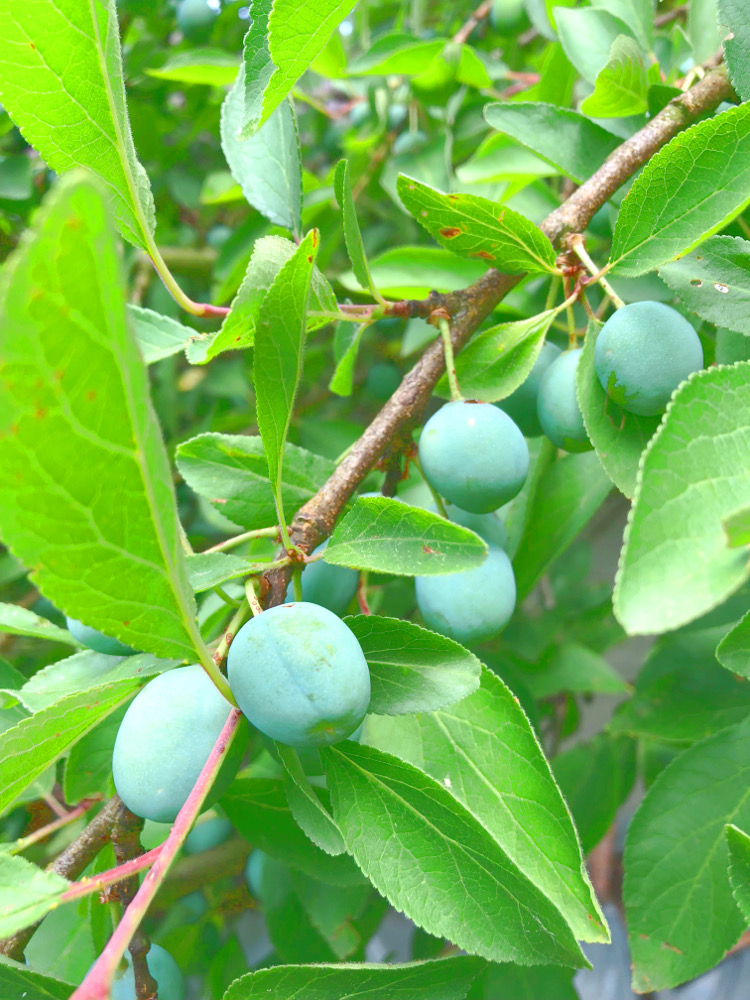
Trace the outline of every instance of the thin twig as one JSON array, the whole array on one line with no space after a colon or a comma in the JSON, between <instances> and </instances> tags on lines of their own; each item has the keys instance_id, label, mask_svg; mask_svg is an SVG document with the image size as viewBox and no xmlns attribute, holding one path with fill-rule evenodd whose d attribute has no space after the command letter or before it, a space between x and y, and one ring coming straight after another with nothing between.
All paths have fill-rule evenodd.
<instances>
[{"instance_id":1,"label":"thin twig","mask_svg":"<svg viewBox=\"0 0 750 1000\"><path fill-rule=\"evenodd\" d=\"M9 853L16 854L26 849L33 844L39 842L58 830L77 819L90 809L96 802L100 801L100 797L96 796L81 801L78 805L55 820L37 829L30 834L17 840L10 849Z\"/></svg>"},{"instance_id":2,"label":"thin twig","mask_svg":"<svg viewBox=\"0 0 750 1000\"><path fill-rule=\"evenodd\" d=\"M479 24L483 20L488 16L491 10L492 4L491 0L485 0L472 14L458 31L453 35L452 39L453 43L462 44L466 43L470 35Z\"/></svg>"}]
</instances>

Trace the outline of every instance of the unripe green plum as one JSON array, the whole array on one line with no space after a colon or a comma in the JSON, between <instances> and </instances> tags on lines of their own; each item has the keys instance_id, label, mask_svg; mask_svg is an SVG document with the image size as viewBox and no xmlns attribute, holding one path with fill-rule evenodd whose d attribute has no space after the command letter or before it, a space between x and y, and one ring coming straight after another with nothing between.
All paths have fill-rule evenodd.
<instances>
[{"instance_id":1,"label":"unripe green plum","mask_svg":"<svg viewBox=\"0 0 750 1000\"><path fill-rule=\"evenodd\" d=\"M538 436L543 433L537 411L537 396L542 377L551 364L561 353L560 349L552 343L545 342L526 380L510 395L496 404L511 417L526 437Z\"/></svg>"},{"instance_id":2,"label":"unripe green plum","mask_svg":"<svg viewBox=\"0 0 750 1000\"><path fill-rule=\"evenodd\" d=\"M186 37L192 41L205 41L210 34L218 12L214 9L204 0L180 0L176 12L176 21L178 27Z\"/></svg>"},{"instance_id":3,"label":"unripe green plum","mask_svg":"<svg viewBox=\"0 0 750 1000\"><path fill-rule=\"evenodd\" d=\"M228 717L231 707L198 664L167 671L150 681L131 703L119 727L113 754L113 775L116 790L127 807L137 815L160 822L172 822L187 799ZM205 804L206 808L216 801L231 782L238 768L244 749L243 734L238 732Z\"/></svg>"},{"instance_id":4,"label":"unripe green plum","mask_svg":"<svg viewBox=\"0 0 750 1000\"><path fill-rule=\"evenodd\" d=\"M120 641L84 624L80 621L65 615L67 629L75 639L88 648L100 653L116 656L125 656L134 654L135 650Z\"/></svg>"},{"instance_id":5,"label":"unripe green plum","mask_svg":"<svg viewBox=\"0 0 750 1000\"><path fill-rule=\"evenodd\" d=\"M512 616L516 599L516 586L511 561L502 549L490 546L487 558L479 567L459 573L416 578L415 582L418 607L427 625L432 629L460 642L470 644L486 641L497 636Z\"/></svg>"},{"instance_id":6,"label":"unripe green plum","mask_svg":"<svg viewBox=\"0 0 750 1000\"><path fill-rule=\"evenodd\" d=\"M365 380L365 386L372 396L379 400L388 400L401 383L401 375L397 367L389 362L377 362L370 367Z\"/></svg>"},{"instance_id":7,"label":"unripe green plum","mask_svg":"<svg viewBox=\"0 0 750 1000\"><path fill-rule=\"evenodd\" d=\"M716 332L716 340L715 359L718 364L732 364L738 361L750 360L750 337L725 328L719 328Z\"/></svg>"},{"instance_id":8,"label":"unripe green plum","mask_svg":"<svg viewBox=\"0 0 750 1000\"><path fill-rule=\"evenodd\" d=\"M693 372L703 368L703 352L699 337L692 326L679 312L660 302L642 301L629 304L617 310L602 327L595 346L595 367L600 383L612 400L624 409L637 415L652 416L663 412L674 390Z\"/></svg>"},{"instance_id":9,"label":"unripe green plum","mask_svg":"<svg viewBox=\"0 0 750 1000\"><path fill-rule=\"evenodd\" d=\"M517 30L526 20L526 12L524 0L493 0L492 6L490 10L490 20L493 27L499 31L510 32Z\"/></svg>"},{"instance_id":10,"label":"unripe green plum","mask_svg":"<svg viewBox=\"0 0 750 1000\"><path fill-rule=\"evenodd\" d=\"M486 513L496 509L518 494L528 474L529 454L526 442L520 430L508 415L493 405L476 401L453 401L443 406L425 424L419 442L419 456L426 479L440 495L467 512Z\"/></svg>"},{"instance_id":11,"label":"unripe green plum","mask_svg":"<svg viewBox=\"0 0 750 1000\"><path fill-rule=\"evenodd\" d=\"M228 657L228 681L240 708L252 724L263 733L281 743L297 747L321 747L350 737L362 721L370 701L370 678L367 662L355 635L339 618L327 609L309 602L291 602L265 611L242 626L232 642Z\"/></svg>"},{"instance_id":12,"label":"unripe green plum","mask_svg":"<svg viewBox=\"0 0 750 1000\"><path fill-rule=\"evenodd\" d=\"M184 1000L186 993L185 979L173 957L163 948L152 942L146 957L150 973L158 985L158 1000ZM126 950L125 955L127 969L116 975L112 985L111 1000L136 1000L136 991L131 954Z\"/></svg>"},{"instance_id":13,"label":"unripe green plum","mask_svg":"<svg viewBox=\"0 0 750 1000\"><path fill-rule=\"evenodd\" d=\"M216 816L197 823L187 836L183 849L185 854L190 855L202 853L220 845L228 839L233 829L232 824L224 817Z\"/></svg>"},{"instance_id":14,"label":"unripe green plum","mask_svg":"<svg viewBox=\"0 0 750 1000\"><path fill-rule=\"evenodd\" d=\"M263 896L263 886L264 874L268 860L268 856L261 849L255 849L250 854L246 863L244 872L246 882L251 893L257 898Z\"/></svg>"},{"instance_id":15,"label":"unripe green plum","mask_svg":"<svg viewBox=\"0 0 750 1000\"><path fill-rule=\"evenodd\" d=\"M506 526L498 511L494 511L483 514L477 514L465 511L453 504L446 504L446 512L450 520L475 532L490 545L505 549L508 541L508 534Z\"/></svg>"},{"instance_id":16,"label":"unripe green plum","mask_svg":"<svg viewBox=\"0 0 750 1000\"><path fill-rule=\"evenodd\" d=\"M319 605L338 615L343 614L357 590L359 578L358 571L345 567L336 566L321 560L305 565L301 573L302 597L304 601ZM294 601L293 585L290 581L286 594L286 602ZM327 540L313 550L313 555L323 552L328 544Z\"/></svg>"},{"instance_id":17,"label":"unripe green plum","mask_svg":"<svg viewBox=\"0 0 750 1000\"><path fill-rule=\"evenodd\" d=\"M537 410L540 423L545 434L553 444L569 452L580 452L588 450L592 447L588 438L576 394L576 373L582 350L578 348L564 352L554 360L542 377L537 398Z\"/></svg>"}]
</instances>

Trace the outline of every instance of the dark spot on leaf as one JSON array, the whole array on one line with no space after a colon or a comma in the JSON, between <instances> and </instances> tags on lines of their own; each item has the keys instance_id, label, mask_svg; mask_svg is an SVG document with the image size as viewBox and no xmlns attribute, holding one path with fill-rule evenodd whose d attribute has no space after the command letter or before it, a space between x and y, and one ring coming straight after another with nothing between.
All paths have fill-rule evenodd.
<instances>
[{"instance_id":1,"label":"dark spot on leaf","mask_svg":"<svg viewBox=\"0 0 750 1000\"><path fill-rule=\"evenodd\" d=\"M448 197L450 201L455 201L459 200L459 196L455 194L450 194Z\"/></svg>"},{"instance_id":2,"label":"dark spot on leaf","mask_svg":"<svg viewBox=\"0 0 750 1000\"><path fill-rule=\"evenodd\" d=\"M123 621L122 624L126 627L130 625L130 620L126 620L128 621Z\"/></svg>"},{"instance_id":3,"label":"dark spot on leaf","mask_svg":"<svg viewBox=\"0 0 750 1000\"><path fill-rule=\"evenodd\" d=\"M443 555L439 550L434 549L429 546L425 544L422 549L425 554L430 554Z\"/></svg>"},{"instance_id":4,"label":"dark spot on leaf","mask_svg":"<svg viewBox=\"0 0 750 1000\"><path fill-rule=\"evenodd\" d=\"M447 239L451 239L461 234L460 228L450 227L439 230L440 235Z\"/></svg>"},{"instance_id":5,"label":"dark spot on leaf","mask_svg":"<svg viewBox=\"0 0 750 1000\"><path fill-rule=\"evenodd\" d=\"M42 407L38 407L34 414L37 419L44 419L47 414L46 408Z\"/></svg>"},{"instance_id":6,"label":"dark spot on leaf","mask_svg":"<svg viewBox=\"0 0 750 1000\"><path fill-rule=\"evenodd\" d=\"M699 279L692 279L690 282L691 286L698 287L702 287L703 282Z\"/></svg>"},{"instance_id":7,"label":"dark spot on leaf","mask_svg":"<svg viewBox=\"0 0 750 1000\"><path fill-rule=\"evenodd\" d=\"M677 947L667 942L662 942L662 948L670 950L680 955L685 953Z\"/></svg>"},{"instance_id":8,"label":"dark spot on leaf","mask_svg":"<svg viewBox=\"0 0 750 1000\"><path fill-rule=\"evenodd\" d=\"M32 42L29 43L31 49L35 51L36 51L36 47L34 43Z\"/></svg>"},{"instance_id":9,"label":"dark spot on leaf","mask_svg":"<svg viewBox=\"0 0 750 1000\"><path fill-rule=\"evenodd\" d=\"M308 263L312 263L313 259L312 255L309 255L307 258Z\"/></svg>"},{"instance_id":10,"label":"dark spot on leaf","mask_svg":"<svg viewBox=\"0 0 750 1000\"><path fill-rule=\"evenodd\" d=\"M473 253L472 256L476 256L486 260L495 260L495 256L484 250Z\"/></svg>"},{"instance_id":11,"label":"dark spot on leaf","mask_svg":"<svg viewBox=\"0 0 750 1000\"><path fill-rule=\"evenodd\" d=\"M212 498L211 502L214 503L218 503L223 504L228 502L226 498Z\"/></svg>"},{"instance_id":12,"label":"dark spot on leaf","mask_svg":"<svg viewBox=\"0 0 750 1000\"><path fill-rule=\"evenodd\" d=\"M241 335L238 335L235 339L235 343L240 342L241 339Z\"/></svg>"},{"instance_id":13,"label":"dark spot on leaf","mask_svg":"<svg viewBox=\"0 0 750 1000\"><path fill-rule=\"evenodd\" d=\"M92 401L96 398L97 394L95 390L90 390L87 394L87 398L91 401Z\"/></svg>"}]
</instances>

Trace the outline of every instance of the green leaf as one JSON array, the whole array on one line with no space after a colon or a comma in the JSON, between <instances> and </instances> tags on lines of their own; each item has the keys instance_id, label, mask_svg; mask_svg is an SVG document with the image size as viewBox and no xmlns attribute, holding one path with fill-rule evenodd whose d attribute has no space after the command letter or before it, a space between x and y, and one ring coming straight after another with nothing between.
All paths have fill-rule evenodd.
<instances>
[{"instance_id":1,"label":"green leaf","mask_svg":"<svg viewBox=\"0 0 750 1000\"><path fill-rule=\"evenodd\" d=\"M300 153L296 121L291 103L287 100L283 101L260 129L249 138L239 139L239 133L243 119L245 84L245 70L243 65L222 106L221 119L221 146L232 175L239 184L247 201L273 223L285 227L297 236L301 234L302 183Z\"/></svg>"},{"instance_id":2,"label":"green leaf","mask_svg":"<svg viewBox=\"0 0 750 1000\"><path fill-rule=\"evenodd\" d=\"M633 31L642 49L647 52L652 50L653 45L654 23L654 0L594 0L593 6L607 11L625 22Z\"/></svg>"},{"instance_id":3,"label":"green leaf","mask_svg":"<svg viewBox=\"0 0 750 1000\"><path fill-rule=\"evenodd\" d=\"M559 37L566 55L584 79L593 85L598 75L609 61L612 47L619 35L634 36L626 22L605 10L587 8L566 9L558 6L555 11L555 21Z\"/></svg>"},{"instance_id":4,"label":"green leaf","mask_svg":"<svg viewBox=\"0 0 750 1000\"><path fill-rule=\"evenodd\" d=\"M66 697L125 680L143 680L179 664L183 661L157 659L148 653L125 657L116 657L85 650L39 669L15 694L29 711L36 712L49 707Z\"/></svg>"},{"instance_id":5,"label":"green leaf","mask_svg":"<svg viewBox=\"0 0 750 1000\"><path fill-rule=\"evenodd\" d=\"M629 519L614 592L614 610L619 621L630 634L660 632L678 627L722 603L749 576L746 552L727 547L723 519L750 502L750 482L744 472L750 460L750 363L739 363L734 366L698 372L678 389L660 426L642 457L634 504Z\"/></svg>"},{"instance_id":6,"label":"green leaf","mask_svg":"<svg viewBox=\"0 0 750 1000\"><path fill-rule=\"evenodd\" d=\"M718 30L717 17L717 0L692 0L687 9L687 16L686 33L692 49L692 55L696 64L702 63L710 59L721 45L722 37Z\"/></svg>"},{"instance_id":7,"label":"green leaf","mask_svg":"<svg viewBox=\"0 0 750 1000\"><path fill-rule=\"evenodd\" d=\"M660 639L649 654L637 679L635 694L618 708L608 726L611 732L626 732L663 741L694 742L750 716L750 687L728 671L719 669L715 655L717 641L723 628L672 634Z\"/></svg>"},{"instance_id":8,"label":"green leaf","mask_svg":"<svg viewBox=\"0 0 750 1000\"><path fill-rule=\"evenodd\" d=\"M80 645L67 630L56 625L47 619L24 607L12 604L0 603L0 632L36 638L41 638L76 646Z\"/></svg>"},{"instance_id":9,"label":"green leaf","mask_svg":"<svg viewBox=\"0 0 750 1000\"><path fill-rule=\"evenodd\" d=\"M726 61L733 86L741 101L750 100L750 61L748 57L750 42L750 12L743 0L717 0L718 21L721 34L724 39L723 46Z\"/></svg>"},{"instance_id":10,"label":"green leaf","mask_svg":"<svg viewBox=\"0 0 750 1000\"><path fill-rule=\"evenodd\" d=\"M432 289L445 292L463 289L477 280L486 272L486 266L478 261L470 261L434 247L400 247L386 252L370 261L370 272L377 287L383 295L393 298L422 298L427 296ZM338 281L349 291L360 292L360 285L350 270L338 276Z\"/></svg>"},{"instance_id":11,"label":"green leaf","mask_svg":"<svg viewBox=\"0 0 750 1000\"><path fill-rule=\"evenodd\" d=\"M588 854L601 840L610 828L620 807L630 794L635 778L635 741L620 735L613 736L605 732L597 735L590 742L578 744L553 758L551 765L556 780L573 815L584 854Z\"/></svg>"},{"instance_id":12,"label":"green leaf","mask_svg":"<svg viewBox=\"0 0 750 1000\"><path fill-rule=\"evenodd\" d=\"M690 311L697 313L702 319L750 336L750 242L739 237L712 236L691 253L678 260L662 265L658 273Z\"/></svg>"},{"instance_id":13,"label":"green leaf","mask_svg":"<svg viewBox=\"0 0 750 1000\"><path fill-rule=\"evenodd\" d=\"M523 535L513 561L519 603L531 592L551 562L565 550L597 511L611 490L611 483L595 453L568 454L552 463L543 471L533 499Z\"/></svg>"},{"instance_id":14,"label":"green leaf","mask_svg":"<svg viewBox=\"0 0 750 1000\"><path fill-rule=\"evenodd\" d=\"M204 364L225 351L241 349L252 346L261 306L279 272L295 253L296 247L293 241L279 236L260 237L254 244L253 251L242 282L232 303L230 312L225 318L219 331L196 336L188 346L187 357L192 364ZM337 306L335 297L329 284L318 268L313 267L307 325L309 332L331 321L324 315L316 316L314 312L329 313L336 310Z\"/></svg>"},{"instance_id":15,"label":"green leaf","mask_svg":"<svg viewBox=\"0 0 750 1000\"><path fill-rule=\"evenodd\" d=\"M607 928L588 879L573 823L534 733L516 698L495 674L483 668L479 689L452 707L434 713L395 717L368 717L363 740L426 771L451 796L474 816L511 860L560 910L580 940L609 941Z\"/></svg>"},{"instance_id":16,"label":"green leaf","mask_svg":"<svg viewBox=\"0 0 750 1000\"><path fill-rule=\"evenodd\" d=\"M402 32L393 32L378 38L365 53L353 60L348 67L347 75L352 77L367 75L389 75L396 74L410 76L418 75L426 71L435 58L440 55L446 45L446 38L423 40Z\"/></svg>"},{"instance_id":17,"label":"green leaf","mask_svg":"<svg viewBox=\"0 0 750 1000\"><path fill-rule=\"evenodd\" d=\"M621 275L638 276L686 254L704 240L724 227L750 202L750 103L730 109L688 129L675 138L652 157L634 182L620 210L613 237L611 260L614 270Z\"/></svg>"},{"instance_id":18,"label":"green leaf","mask_svg":"<svg viewBox=\"0 0 750 1000\"><path fill-rule=\"evenodd\" d=\"M750 678L750 611L723 637L718 645L716 651L717 658L723 667L743 677Z\"/></svg>"},{"instance_id":19,"label":"green leaf","mask_svg":"<svg viewBox=\"0 0 750 1000\"><path fill-rule=\"evenodd\" d=\"M642 113L648 109L648 83L645 66L639 45L631 38L621 34L613 42L607 64L598 72L594 92L582 103L581 108L584 114L599 118L616 117L625 117Z\"/></svg>"},{"instance_id":20,"label":"green leaf","mask_svg":"<svg viewBox=\"0 0 750 1000\"><path fill-rule=\"evenodd\" d=\"M509 273L549 273L555 270L556 254L548 238L532 223L517 212L484 198L467 194L445 194L401 173L397 183L398 194L405 207L424 228L442 245L463 257L480 259Z\"/></svg>"},{"instance_id":21,"label":"green leaf","mask_svg":"<svg viewBox=\"0 0 750 1000\"><path fill-rule=\"evenodd\" d=\"M276 749L285 769L284 787L290 810L295 820L311 841L327 853L334 856L344 853L345 847L343 839L337 825L309 782L301 763L299 755L294 748L276 743Z\"/></svg>"},{"instance_id":22,"label":"green leaf","mask_svg":"<svg viewBox=\"0 0 750 1000\"><path fill-rule=\"evenodd\" d=\"M261 305L255 339L255 359L253 370L258 425L268 463L268 475L274 497L282 498L282 470L286 439L291 421L294 401L302 373L306 333L306 315L313 266L319 243L318 230L312 230L305 238L289 261L282 267Z\"/></svg>"},{"instance_id":23,"label":"green leaf","mask_svg":"<svg viewBox=\"0 0 750 1000\"><path fill-rule=\"evenodd\" d=\"M150 399L146 371L127 325L120 276L120 257L99 190L90 179L77 175L62 179L38 219L36 230L6 267L0 351L0 534L24 565L35 567L32 576L42 593L67 613L133 646L159 655L193 659L203 645L195 619L195 605L182 550L170 467Z\"/></svg>"},{"instance_id":24,"label":"green leaf","mask_svg":"<svg viewBox=\"0 0 750 1000\"><path fill-rule=\"evenodd\" d=\"M220 552L193 554L187 557L188 572L191 585L196 593L200 593L232 580L248 576L252 565L245 559Z\"/></svg>"},{"instance_id":25,"label":"green leaf","mask_svg":"<svg viewBox=\"0 0 750 1000\"><path fill-rule=\"evenodd\" d=\"M522 964L555 964L582 966L587 963L568 925L550 901L524 875L479 821L438 782L413 766L381 751L347 742L323 750L334 815L349 849L374 886L399 910L432 935L446 938L461 948L494 961L516 961Z\"/></svg>"},{"instance_id":26,"label":"green leaf","mask_svg":"<svg viewBox=\"0 0 750 1000\"><path fill-rule=\"evenodd\" d=\"M36 713L0 735L0 812L5 811L22 791L48 767L68 751L73 744L136 692L143 684L142 679L126 679L71 695Z\"/></svg>"},{"instance_id":27,"label":"green leaf","mask_svg":"<svg viewBox=\"0 0 750 1000\"><path fill-rule=\"evenodd\" d=\"M527 967L505 963L500 965L492 963L483 975L479 977L469 993L469 1000L550 1000L579 1000L580 996L573 984L573 971L556 966L541 966Z\"/></svg>"},{"instance_id":28,"label":"green leaf","mask_svg":"<svg viewBox=\"0 0 750 1000\"><path fill-rule=\"evenodd\" d=\"M725 518L723 523L727 541L727 545L732 548L747 547L750 543L750 505L733 512Z\"/></svg>"},{"instance_id":29,"label":"green leaf","mask_svg":"<svg viewBox=\"0 0 750 1000\"><path fill-rule=\"evenodd\" d=\"M432 961L400 964L312 965L277 966L249 973L232 983L222 1000L286 1000L293 996L314 1000L463 1000L473 980L484 967L483 960L472 956L457 956Z\"/></svg>"},{"instance_id":30,"label":"green leaf","mask_svg":"<svg viewBox=\"0 0 750 1000\"><path fill-rule=\"evenodd\" d=\"M154 207L148 179L136 156L129 125L121 60L118 23L114 0L100 0L96 3L79 0L62 0L53 4L19 6L14 0L0 0L0 37L4 38L0 61L0 100L27 140L51 168L61 174L79 165L94 171L104 180L119 230L128 241L147 250L153 245Z\"/></svg>"},{"instance_id":31,"label":"green leaf","mask_svg":"<svg viewBox=\"0 0 750 1000\"><path fill-rule=\"evenodd\" d=\"M369 885L334 888L294 870L290 876L297 897L311 923L324 938L338 959L343 960L350 956L362 946L362 937L355 922L356 917L373 908L368 905L374 893ZM293 959L299 959L299 950L294 948Z\"/></svg>"},{"instance_id":32,"label":"green leaf","mask_svg":"<svg viewBox=\"0 0 750 1000\"><path fill-rule=\"evenodd\" d=\"M541 670L530 672L525 675L529 689L535 698L545 698L564 692L573 692L616 695L627 693L631 688L612 667L600 656L592 650L575 642L563 642L553 647L553 651L548 661L544 663Z\"/></svg>"},{"instance_id":33,"label":"green leaf","mask_svg":"<svg viewBox=\"0 0 750 1000\"><path fill-rule=\"evenodd\" d=\"M349 855L330 856L313 843L302 831L295 820L286 799L283 782L275 779L237 778L221 800L221 805L230 820L243 837L266 853L292 868L298 869L310 876L335 885L352 885L361 883L363 878Z\"/></svg>"},{"instance_id":34,"label":"green leaf","mask_svg":"<svg viewBox=\"0 0 750 1000\"><path fill-rule=\"evenodd\" d=\"M579 113L566 108L540 102L506 102L486 105L483 115L490 127L515 139L555 166L568 177L581 183L597 170L620 143L620 139Z\"/></svg>"},{"instance_id":35,"label":"green leaf","mask_svg":"<svg viewBox=\"0 0 750 1000\"><path fill-rule=\"evenodd\" d=\"M211 501L214 507L235 523L248 530L273 526L277 519L269 478L269 468L261 439L257 436L213 434L208 433L199 435L179 445L177 451L177 466L184 479L195 492ZM336 468L332 461L289 443L285 444L281 488L285 513L290 516L314 495Z\"/></svg>"},{"instance_id":36,"label":"green leaf","mask_svg":"<svg viewBox=\"0 0 750 1000\"><path fill-rule=\"evenodd\" d=\"M328 388L337 395L348 396L352 394L354 370L362 335L367 327L365 323L339 322L336 327L334 338L334 354L336 361L336 367Z\"/></svg>"},{"instance_id":37,"label":"green leaf","mask_svg":"<svg viewBox=\"0 0 750 1000\"><path fill-rule=\"evenodd\" d=\"M455 368L460 387L465 396L491 402L505 398L524 382L533 367L555 315L554 310L548 310L528 319L499 324L475 336L455 359ZM437 384L435 392L450 399L450 388L445 374Z\"/></svg>"},{"instance_id":38,"label":"green leaf","mask_svg":"<svg viewBox=\"0 0 750 1000\"><path fill-rule=\"evenodd\" d=\"M148 365L184 350L192 338L198 337L197 331L180 323L174 319L151 310L128 303L126 307L128 319L137 341L143 361Z\"/></svg>"},{"instance_id":39,"label":"green leaf","mask_svg":"<svg viewBox=\"0 0 750 1000\"><path fill-rule=\"evenodd\" d=\"M52 871L45 871L23 858L0 853L0 936L7 937L39 920L58 903L61 895L70 885L69 881Z\"/></svg>"},{"instance_id":40,"label":"green leaf","mask_svg":"<svg viewBox=\"0 0 750 1000\"><path fill-rule=\"evenodd\" d=\"M427 630L411 622L386 617L359 615L343 619L356 637L366 657L370 671L372 690L369 712L392 715L432 711L450 706L475 691L478 686L481 666L479 660L455 641Z\"/></svg>"},{"instance_id":41,"label":"green leaf","mask_svg":"<svg viewBox=\"0 0 750 1000\"><path fill-rule=\"evenodd\" d=\"M244 41L244 61L246 72L243 137L253 135L286 97L313 60L321 53L333 32L355 6L356 0L271 0L253 0L250 6L252 25Z\"/></svg>"},{"instance_id":42,"label":"green leaf","mask_svg":"<svg viewBox=\"0 0 750 1000\"><path fill-rule=\"evenodd\" d=\"M642 453L661 422L661 417L648 417L638 416L623 409L613 402L602 387L595 369L594 351L600 325L591 321L587 329L583 352L576 370L577 395L587 432L605 471L617 488L631 500L635 493L638 467Z\"/></svg>"},{"instance_id":43,"label":"green leaf","mask_svg":"<svg viewBox=\"0 0 750 1000\"><path fill-rule=\"evenodd\" d=\"M352 193L347 160L342 160L337 164L334 174L334 189L337 201L342 211L344 235L347 250L354 274L362 289L371 291L374 297L378 299L378 293L374 286L370 273Z\"/></svg>"},{"instance_id":44,"label":"green leaf","mask_svg":"<svg viewBox=\"0 0 750 1000\"><path fill-rule=\"evenodd\" d=\"M746 923L750 923L750 836L733 824L727 824L724 830L729 854L729 877L733 895Z\"/></svg>"},{"instance_id":45,"label":"green leaf","mask_svg":"<svg viewBox=\"0 0 750 1000\"><path fill-rule=\"evenodd\" d=\"M331 564L401 576L434 575L458 572L476 567L486 559L487 546L474 532L446 520L439 515L384 497L360 498L336 527L325 550L324 559Z\"/></svg>"},{"instance_id":46,"label":"green leaf","mask_svg":"<svg viewBox=\"0 0 750 1000\"><path fill-rule=\"evenodd\" d=\"M626 840L624 898L633 966L633 988L640 992L670 988L715 966L735 943L746 926L732 895L727 870L728 854L723 827L730 821L746 829L750 824L750 719L717 733L683 753L657 777L630 823Z\"/></svg>"},{"instance_id":47,"label":"green leaf","mask_svg":"<svg viewBox=\"0 0 750 1000\"><path fill-rule=\"evenodd\" d=\"M120 724L128 706L126 704L117 709L77 742L72 748L65 763L64 783L63 788L66 802L79 802L85 798L99 795L106 800L115 790L112 775L112 763L114 746Z\"/></svg>"},{"instance_id":48,"label":"green leaf","mask_svg":"<svg viewBox=\"0 0 750 1000\"><path fill-rule=\"evenodd\" d=\"M5 1000L68 1000L76 987L72 984L61 982L33 971L25 966L11 961L4 956L0 955L0 991Z\"/></svg>"},{"instance_id":49,"label":"green leaf","mask_svg":"<svg viewBox=\"0 0 750 1000\"><path fill-rule=\"evenodd\" d=\"M148 75L157 78L190 85L230 86L234 83L240 67L236 57L230 53L212 49L190 49L190 50L178 52L168 58L161 67L144 70Z\"/></svg>"}]
</instances>

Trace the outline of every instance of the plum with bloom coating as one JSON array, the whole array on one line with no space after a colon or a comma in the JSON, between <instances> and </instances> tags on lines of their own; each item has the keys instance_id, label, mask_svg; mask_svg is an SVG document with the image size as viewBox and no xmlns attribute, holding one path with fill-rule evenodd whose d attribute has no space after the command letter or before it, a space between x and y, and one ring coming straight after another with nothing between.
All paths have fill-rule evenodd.
<instances>
[{"instance_id":1,"label":"plum with bloom coating","mask_svg":"<svg viewBox=\"0 0 750 1000\"><path fill-rule=\"evenodd\" d=\"M560 348L549 342L545 342L542 347L527 378L516 390L507 397L495 404L512 418L525 436L532 437L541 435L543 431L537 414L537 397L542 378L547 369L561 354Z\"/></svg>"},{"instance_id":2,"label":"plum with bloom coating","mask_svg":"<svg viewBox=\"0 0 750 1000\"><path fill-rule=\"evenodd\" d=\"M242 626L232 642L227 659L229 684L240 708L250 722L266 735L282 743L297 747L320 747L346 739L357 729L366 713L370 698L370 677L367 663L355 635L336 615L319 605L307 602L291 602L265 611Z\"/></svg>"},{"instance_id":3,"label":"plum with bloom coating","mask_svg":"<svg viewBox=\"0 0 750 1000\"><path fill-rule=\"evenodd\" d=\"M496 509L517 495L525 483L529 466L529 453L525 439L512 419L494 405L477 401L453 401L443 406L425 424L419 442L419 456L425 476L432 487L442 496L462 509L472 513L486 513Z\"/></svg>"},{"instance_id":4,"label":"plum with bloom coating","mask_svg":"<svg viewBox=\"0 0 750 1000\"><path fill-rule=\"evenodd\" d=\"M596 371L601 385L613 401L624 409L637 415L653 416L663 412L674 390L692 373L702 368L704 361L700 339L692 326L679 312L660 302L642 301L629 304L616 311L604 324L596 341L594 357Z\"/></svg>"},{"instance_id":5,"label":"plum with bloom coating","mask_svg":"<svg viewBox=\"0 0 750 1000\"><path fill-rule=\"evenodd\" d=\"M131 703L119 727L113 754L113 776L116 790L127 807L137 815L160 822L172 822L184 804L208 758L227 720L231 707L198 664L167 671L152 680ZM204 806L205 809L218 799L234 777L243 753L243 741L239 732L233 742Z\"/></svg>"},{"instance_id":6,"label":"plum with bloom coating","mask_svg":"<svg viewBox=\"0 0 750 1000\"><path fill-rule=\"evenodd\" d=\"M537 408L540 423L545 434L556 446L569 452L583 452L592 448L587 434L576 394L576 371L583 350L579 348L564 352L553 362L543 375L537 399Z\"/></svg>"},{"instance_id":7,"label":"plum with bloom coating","mask_svg":"<svg viewBox=\"0 0 750 1000\"><path fill-rule=\"evenodd\" d=\"M490 546L486 561L476 568L459 573L416 578L415 582L418 607L427 625L434 630L460 642L470 644L486 641L497 636L512 616L516 599L516 586L511 562L503 550Z\"/></svg>"}]
</instances>

